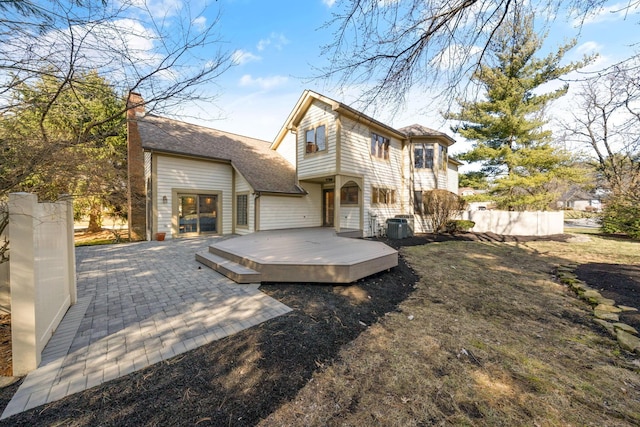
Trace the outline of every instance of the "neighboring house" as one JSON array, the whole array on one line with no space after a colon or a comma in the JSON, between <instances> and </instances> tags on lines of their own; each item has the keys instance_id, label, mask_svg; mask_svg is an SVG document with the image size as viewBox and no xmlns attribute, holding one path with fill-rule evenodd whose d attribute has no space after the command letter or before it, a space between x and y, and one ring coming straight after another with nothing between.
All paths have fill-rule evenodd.
<instances>
[{"instance_id":1,"label":"neighboring house","mask_svg":"<svg viewBox=\"0 0 640 427\"><path fill-rule=\"evenodd\" d=\"M445 134L417 125L396 130L343 104L311 91L305 91L272 143L151 115L144 115L140 96L132 93L129 103L140 107L130 110L128 124L130 190L130 227L133 238L150 239L158 232L166 232L168 238L209 233L226 234L243 234L266 230L326 226L340 231L351 230L362 236L379 234L387 219L399 215L417 215L415 225L418 232L426 231L420 212L422 191L441 187L457 193L459 162L448 157L448 149L455 141Z\"/></svg>"},{"instance_id":2,"label":"neighboring house","mask_svg":"<svg viewBox=\"0 0 640 427\"><path fill-rule=\"evenodd\" d=\"M494 203L489 200L478 202L468 202L467 210L471 211L491 209L495 207ZM475 189L471 187L462 187L458 189L458 195L462 197L473 196L475 195L486 194L488 190L481 190Z\"/></svg>"},{"instance_id":3,"label":"neighboring house","mask_svg":"<svg viewBox=\"0 0 640 427\"><path fill-rule=\"evenodd\" d=\"M562 195L558 203L558 208L578 210L579 211L584 211L597 212L601 211L603 207L600 196L596 194L588 192L578 187L572 187Z\"/></svg>"}]
</instances>

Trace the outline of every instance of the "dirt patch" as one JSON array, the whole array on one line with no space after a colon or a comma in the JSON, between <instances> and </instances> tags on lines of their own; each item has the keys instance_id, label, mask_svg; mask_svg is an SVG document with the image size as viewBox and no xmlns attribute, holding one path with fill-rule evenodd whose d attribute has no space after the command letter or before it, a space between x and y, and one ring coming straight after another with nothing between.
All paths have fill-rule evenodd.
<instances>
[{"instance_id":1,"label":"dirt patch","mask_svg":"<svg viewBox=\"0 0 640 427\"><path fill-rule=\"evenodd\" d=\"M0 314L0 376L12 376L12 346L11 323L11 318L10 314Z\"/></svg>"},{"instance_id":2,"label":"dirt patch","mask_svg":"<svg viewBox=\"0 0 640 427\"><path fill-rule=\"evenodd\" d=\"M601 263L590 263L579 265L575 272L578 278L597 290L606 298L613 299L617 305L623 305L640 309L640 265L628 265ZM619 313L620 321L640 330L640 312L629 312Z\"/></svg>"}]
</instances>

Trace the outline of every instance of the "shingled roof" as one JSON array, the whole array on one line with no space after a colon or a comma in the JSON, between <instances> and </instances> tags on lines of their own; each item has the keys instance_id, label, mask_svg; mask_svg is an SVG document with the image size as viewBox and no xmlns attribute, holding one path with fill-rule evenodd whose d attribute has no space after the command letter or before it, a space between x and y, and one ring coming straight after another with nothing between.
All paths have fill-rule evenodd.
<instances>
[{"instance_id":1,"label":"shingled roof","mask_svg":"<svg viewBox=\"0 0 640 427\"><path fill-rule=\"evenodd\" d=\"M295 168L277 153L270 149L270 142L225 132L179 121L149 114L143 117L136 117L143 149L171 154L190 156L214 160L229 161L233 166L249 183L256 192L278 193L300 195L307 193L297 185Z\"/></svg>"},{"instance_id":2,"label":"shingled roof","mask_svg":"<svg viewBox=\"0 0 640 427\"><path fill-rule=\"evenodd\" d=\"M447 140L449 143L449 145L455 143L455 140L446 134L442 132L432 129L418 124L414 124L398 129L398 130L410 138L413 137L435 137Z\"/></svg>"}]
</instances>

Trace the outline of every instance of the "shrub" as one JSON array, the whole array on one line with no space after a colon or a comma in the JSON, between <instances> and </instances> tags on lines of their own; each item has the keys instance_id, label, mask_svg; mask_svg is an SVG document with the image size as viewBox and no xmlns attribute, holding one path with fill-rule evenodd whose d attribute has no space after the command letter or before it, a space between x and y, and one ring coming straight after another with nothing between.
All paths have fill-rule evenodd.
<instances>
[{"instance_id":1,"label":"shrub","mask_svg":"<svg viewBox=\"0 0 640 427\"><path fill-rule=\"evenodd\" d=\"M640 239L640 205L629 198L623 195L609 199L602 214L602 230L607 233L623 233L635 239Z\"/></svg>"},{"instance_id":2,"label":"shrub","mask_svg":"<svg viewBox=\"0 0 640 427\"><path fill-rule=\"evenodd\" d=\"M475 226L475 222L470 220L447 220L445 227L446 231L450 233L465 232L469 231L471 229Z\"/></svg>"},{"instance_id":3,"label":"shrub","mask_svg":"<svg viewBox=\"0 0 640 427\"><path fill-rule=\"evenodd\" d=\"M440 189L423 192L423 211L429 218L430 224L433 232L437 233L445 230L446 222L461 212L466 207L466 202L458 195L447 190Z\"/></svg>"}]
</instances>

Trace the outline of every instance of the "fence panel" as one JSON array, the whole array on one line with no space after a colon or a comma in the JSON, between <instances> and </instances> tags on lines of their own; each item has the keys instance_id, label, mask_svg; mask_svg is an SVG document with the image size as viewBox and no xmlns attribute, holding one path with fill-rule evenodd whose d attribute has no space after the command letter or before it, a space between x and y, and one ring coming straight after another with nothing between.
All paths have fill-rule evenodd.
<instances>
[{"instance_id":1,"label":"fence panel","mask_svg":"<svg viewBox=\"0 0 640 427\"><path fill-rule=\"evenodd\" d=\"M22 375L38 367L41 359L41 353L69 307L76 302L75 261L75 249L73 243L73 212L71 200L48 203L38 203L35 195L24 193L12 193L9 197L9 208L10 218L9 227L11 238L10 277L12 324L13 363L14 375Z\"/></svg>"},{"instance_id":2,"label":"fence panel","mask_svg":"<svg viewBox=\"0 0 640 427\"><path fill-rule=\"evenodd\" d=\"M476 232L489 232L506 235L534 235L538 236L560 234L564 232L564 211L558 211L519 212L511 211L505 211L488 210L484 211L466 211L463 215L463 219L468 219L475 222L475 225L471 231Z\"/></svg>"}]
</instances>

